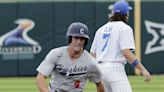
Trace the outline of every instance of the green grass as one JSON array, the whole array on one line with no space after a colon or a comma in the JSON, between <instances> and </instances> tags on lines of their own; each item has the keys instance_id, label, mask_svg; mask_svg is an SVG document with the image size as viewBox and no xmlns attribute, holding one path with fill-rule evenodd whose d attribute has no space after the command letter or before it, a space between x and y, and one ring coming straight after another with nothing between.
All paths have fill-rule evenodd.
<instances>
[{"instance_id":1,"label":"green grass","mask_svg":"<svg viewBox=\"0 0 164 92\"><path fill-rule=\"evenodd\" d=\"M35 85L35 78L33 77L11 77L3 78L5 77L0 77L0 92L39 92L36 86ZM139 76L128 76L129 79L132 86L133 92L164 92L164 75L153 75L152 77L152 81L149 83L148 84L143 81L143 77ZM86 86L85 87L85 92L96 92L96 88L94 84L88 82Z\"/></svg>"}]
</instances>

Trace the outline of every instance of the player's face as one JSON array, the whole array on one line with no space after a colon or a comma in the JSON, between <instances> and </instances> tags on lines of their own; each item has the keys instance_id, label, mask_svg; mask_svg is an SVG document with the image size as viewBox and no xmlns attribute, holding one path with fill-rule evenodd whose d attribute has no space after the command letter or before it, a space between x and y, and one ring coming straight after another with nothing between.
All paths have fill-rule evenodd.
<instances>
[{"instance_id":1,"label":"player's face","mask_svg":"<svg viewBox=\"0 0 164 92\"><path fill-rule=\"evenodd\" d=\"M83 37L72 37L72 42L71 40L70 46L72 46L72 48L76 51L81 51L83 49L85 41L85 38Z\"/></svg>"}]
</instances>

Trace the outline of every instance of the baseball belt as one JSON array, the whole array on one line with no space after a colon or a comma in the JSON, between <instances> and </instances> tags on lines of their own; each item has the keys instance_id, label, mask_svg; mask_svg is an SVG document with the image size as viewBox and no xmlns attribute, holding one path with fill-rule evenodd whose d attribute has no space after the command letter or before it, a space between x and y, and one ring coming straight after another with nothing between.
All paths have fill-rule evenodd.
<instances>
[{"instance_id":1,"label":"baseball belt","mask_svg":"<svg viewBox=\"0 0 164 92\"><path fill-rule=\"evenodd\" d=\"M105 63L102 61L98 61L98 65L99 64Z\"/></svg>"}]
</instances>

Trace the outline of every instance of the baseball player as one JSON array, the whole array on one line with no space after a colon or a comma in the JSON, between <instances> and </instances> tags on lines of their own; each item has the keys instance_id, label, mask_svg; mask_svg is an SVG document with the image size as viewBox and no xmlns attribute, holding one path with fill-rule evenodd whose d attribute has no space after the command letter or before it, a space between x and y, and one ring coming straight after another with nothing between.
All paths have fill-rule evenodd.
<instances>
[{"instance_id":1,"label":"baseball player","mask_svg":"<svg viewBox=\"0 0 164 92\"><path fill-rule=\"evenodd\" d=\"M104 92L104 89L100 79L101 79L101 73L94 58L85 50L85 46L87 45L89 37L88 34L88 29L86 25L79 22L74 22L76 23L72 23L69 27L66 36L69 44L70 45L57 48L51 50L42 62L37 69L38 73L39 72L36 78L37 85L40 91L41 92L83 92L84 86L88 78L90 81L95 83L97 87L97 92ZM47 76L51 76L49 86L47 86L45 80Z\"/></svg>"},{"instance_id":2,"label":"baseball player","mask_svg":"<svg viewBox=\"0 0 164 92\"><path fill-rule=\"evenodd\" d=\"M99 66L103 76L102 79L104 85L105 91L106 92L132 92L132 90L128 79L125 70L125 65L127 61L134 67L135 67L140 70L140 71L144 77L145 81L148 82L151 80L151 76L150 74L145 68L137 59L131 51L133 49L134 51L135 47L134 42L133 31L131 27L127 24L128 19L129 11L130 10L132 9L126 1L122 0L115 2L112 9L112 15L109 22L104 25L97 30L91 47L90 52L96 59L97 62L98 60Z\"/></svg>"}]
</instances>

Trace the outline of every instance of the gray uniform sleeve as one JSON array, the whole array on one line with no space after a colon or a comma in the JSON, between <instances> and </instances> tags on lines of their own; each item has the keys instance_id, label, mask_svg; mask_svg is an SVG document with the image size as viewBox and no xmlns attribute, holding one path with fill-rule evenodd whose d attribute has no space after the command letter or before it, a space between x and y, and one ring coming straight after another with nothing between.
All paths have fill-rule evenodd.
<instances>
[{"instance_id":1,"label":"gray uniform sleeve","mask_svg":"<svg viewBox=\"0 0 164 92\"><path fill-rule=\"evenodd\" d=\"M96 60L95 62L92 66L91 64L89 75L88 73L89 77L89 81L96 83L98 83L100 80L102 76L102 75L99 68L97 62L96 64Z\"/></svg>"},{"instance_id":2,"label":"gray uniform sleeve","mask_svg":"<svg viewBox=\"0 0 164 92\"><path fill-rule=\"evenodd\" d=\"M37 71L48 77L51 73L52 72L55 65L56 59L57 61L57 56L55 50L51 50L47 55L40 65L38 66Z\"/></svg>"}]
</instances>

